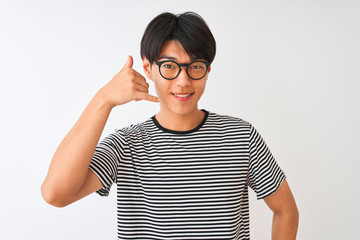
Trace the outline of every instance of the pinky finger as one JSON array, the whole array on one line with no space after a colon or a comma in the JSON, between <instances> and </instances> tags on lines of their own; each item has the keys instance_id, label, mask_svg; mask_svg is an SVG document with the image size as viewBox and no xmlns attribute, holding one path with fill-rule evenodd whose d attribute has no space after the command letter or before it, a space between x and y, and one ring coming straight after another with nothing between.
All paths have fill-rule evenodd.
<instances>
[{"instance_id":1,"label":"pinky finger","mask_svg":"<svg viewBox=\"0 0 360 240\"><path fill-rule=\"evenodd\" d=\"M159 98L155 96L153 96L149 94L142 92L138 92L137 97L136 95L136 99L138 99L154 102L159 102Z\"/></svg>"}]
</instances>

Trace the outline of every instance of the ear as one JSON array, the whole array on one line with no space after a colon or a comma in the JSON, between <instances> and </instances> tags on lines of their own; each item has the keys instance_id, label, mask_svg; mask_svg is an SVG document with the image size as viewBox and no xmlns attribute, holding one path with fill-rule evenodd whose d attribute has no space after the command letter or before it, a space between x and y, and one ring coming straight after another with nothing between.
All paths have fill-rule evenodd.
<instances>
[{"instance_id":1,"label":"ear","mask_svg":"<svg viewBox=\"0 0 360 240\"><path fill-rule=\"evenodd\" d=\"M154 80L152 79L151 70L151 66L149 60L147 58L143 57L143 68L146 75L150 80Z\"/></svg>"},{"instance_id":2,"label":"ear","mask_svg":"<svg viewBox=\"0 0 360 240\"><path fill-rule=\"evenodd\" d=\"M207 81L209 73L210 73L211 69L211 65L209 65L208 68L206 75L206 81Z\"/></svg>"}]
</instances>

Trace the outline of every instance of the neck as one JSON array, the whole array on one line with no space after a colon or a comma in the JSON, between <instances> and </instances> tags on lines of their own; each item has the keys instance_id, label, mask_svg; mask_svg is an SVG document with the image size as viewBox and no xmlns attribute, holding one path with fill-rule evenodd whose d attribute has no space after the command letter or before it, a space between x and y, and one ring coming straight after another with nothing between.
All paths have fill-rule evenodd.
<instances>
[{"instance_id":1,"label":"neck","mask_svg":"<svg viewBox=\"0 0 360 240\"><path fill-rule=\"evenodd\" d=\"M187 131L191 130L195 128L201 123L204 118L205 114L204 112L198 109L197 109L192 112L191 113L182 115L174 113L164 113L166 112L160 110L160 112L155 116L157 121L158 121L161 126L167 129L175 131Z\"/></svg>"}]
</instances>

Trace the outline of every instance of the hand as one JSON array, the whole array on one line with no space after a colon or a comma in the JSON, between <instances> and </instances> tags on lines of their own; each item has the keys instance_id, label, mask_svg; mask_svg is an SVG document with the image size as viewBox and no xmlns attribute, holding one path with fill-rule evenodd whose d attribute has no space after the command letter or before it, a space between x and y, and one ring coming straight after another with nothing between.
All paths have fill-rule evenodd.
<instances>
[{"instance_id":1,"label":"hand","mask_svg":"<svg viewBox=\"0 0 360 240\"><path fill-rule=\"evenodd\" d=\"M135 70L132 68L133 64L133 58L130 56L128 56L128 60L122 69L113 77L111 81L106 84L101 90L102 95L106 100L109 103L114 107L118 105L124 104L133 100L137 101L141 100L145 100L155 102L159 102L158 98L149 94L148 93L149 84L147 83L145 78Z\"/></svg>"}]
</instances>

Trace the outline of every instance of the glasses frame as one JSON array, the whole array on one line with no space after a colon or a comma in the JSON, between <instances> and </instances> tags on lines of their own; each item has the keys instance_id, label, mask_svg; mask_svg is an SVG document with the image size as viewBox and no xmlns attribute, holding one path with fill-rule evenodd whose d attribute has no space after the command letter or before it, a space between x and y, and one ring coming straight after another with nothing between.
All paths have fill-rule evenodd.
<instances>
[{"instance_id":1,"label":"glasses frame","mask_svg":"<svg viewBox=\"0 0 360 240\"><path fill-rule=\"evenodd\" d=\"M155 64L158 65L159 69L159 72L162 77L167 80L172 80L176 78L177 78L181 71L184 66L186 67L186 72L189 78L193 79L194 80L199 80L203 78L206 74L210 65L210 63L206 61L196 60L189 63L188 64L184 63L178 63L172 60L166 60L158 62L159 61L154 60ZM176 64L179 68L178 72L175 77L171 78L165 78L161 72L161 65L166 62L171 62ZM200 62L205 64L206 66L206 70L203 76L199 78L194 78L190 76L189 71L189 66L196 62Z\"/></svg>"}]
</instances>

